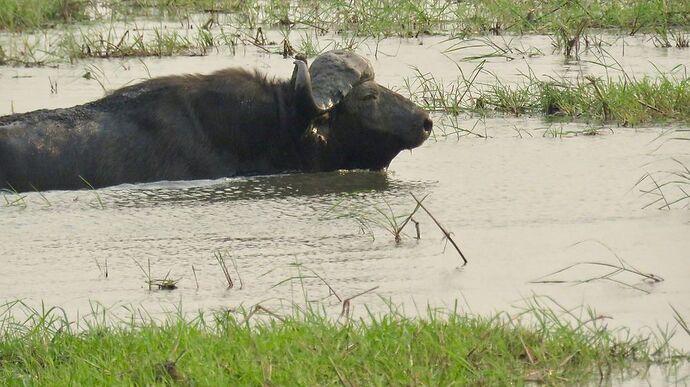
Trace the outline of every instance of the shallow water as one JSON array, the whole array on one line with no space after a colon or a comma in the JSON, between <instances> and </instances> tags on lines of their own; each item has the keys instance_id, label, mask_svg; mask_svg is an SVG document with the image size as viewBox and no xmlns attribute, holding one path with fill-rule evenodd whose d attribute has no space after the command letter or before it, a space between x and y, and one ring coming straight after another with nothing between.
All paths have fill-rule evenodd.
<instances>
[{"instance_id":1,"label":"shallow water","mask_svg":"<svg viewBox=\"0 0 690 387\"><path fill-rule=\"evenodd\" d=\"M413 151L400 153L386 173L354 172L273 176L121 186L98 190L29 193L22 199L7 194L11 206L0 206L0 300L22 299L64 307L68 312L89 312L93 300L116 312L123 306L141 306L148 311L214 309L280 300L303 300L305 288L309 299L329 296L327 288L317 280L283 281L299 274L295 262L319 273L344 298L378 286L376 290L357 298L355 303L383 311L388 307L378 297L390 298L411 313L427 305L458 307L474 313L517 311L536 295L550 307L559 308L547 296L566 307L591 306L613 326L629 326L635 332L658 326L675 326L671 304L690 319L690 213L680 205L664 211L648 204L656 198L641 193L639 188L650 188L648 181L635 185L646 172L661 173L677 168L671 157L689 162L687 143L658 137L670 128L602 128L597 136L560 136L593 127L587 123L555 124L534 118L480 120L478 130L490 138L439 136ZM0 114L75 105L104 95L97 82L82 78L88 63L104 71L106 88L115 88L151 76L190 72L208 72L229 66L253 67L283 78L290 75L293 61L247 49L231 57L227 53L195 58L101 60L41 69L0 68ZM389 40L379 44L377 60L373 46L362 46L360 51L372 60L380 83L402 89L403 77L414 76L414 66L451 80L458 76L456 61L471 51L462 49L446 56L442 52L452 44L435 37L419 40ZM566 62L556 54L514 60L492 59L486 66L507 81L520 81L520 73L530 68L537 74L605 74L603 67L587 62ZM690 61L690 50L658 49L640 37L625 40L625 55L618 58L629 76L655 75L656 70L649 62L664 70ZM618 281L593 280L587 283L531 283L536 279L573 264L588 262L620 264L619 258L642 272L662 277L665 281L651 284L630 273L613 277ZM422 238L416 241L411 224L399 245L381 225L387 223L386 214L406 215L416 206L410 193L423 197L429 210L453 235L470 262L463 268L459 257L427 215L417 213ZM236 261L244 287L227 290L222 273L212 253L220 250ZM547 280L579 281L606 275L606 267L580 264ZM180 278L177 291L147 291L144 274L135 261L146 267L149 260L153 278ZM520 44L548 49L548 38L527 36ZM690 337L678 334L673 344L690 349ZM48 78L58 82L58 94L51 94ZM469 72L477 62L457 62ZM467 118L461 125L472 128L476 120ZM103 277L107 260L108 278Z\"/></svg>"}]
</instances>

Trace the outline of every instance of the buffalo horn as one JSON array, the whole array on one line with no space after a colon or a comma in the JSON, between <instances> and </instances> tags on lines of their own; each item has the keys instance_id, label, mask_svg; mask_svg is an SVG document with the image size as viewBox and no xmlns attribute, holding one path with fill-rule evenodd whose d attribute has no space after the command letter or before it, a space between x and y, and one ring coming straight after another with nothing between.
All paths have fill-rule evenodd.
<instances>
[{"instance_id":1,"label":"buffalo horn","mask_svg":"<svg viewBox=\"0 0 690 387\"><path fill-rule=\"evenodd\" d=\"M353 52L342 50L333 50L317 57L310 66L309 71L311 78L311 84L313 97L316 107L323 111L329 110L338 103L356 84L374 79L374 71L369 61L365 58Z\"/></svg>"},{"instance_id":2,"label":"buffalo horn","mask_svg":"<svg viewBox=\"0 0 690 387\"><path fill-rule=\"evenodd\" d=\"M292 77L292 82L293 82L296 94L299 96L297 100L300 105L310 114L314 115L314 116L322 114L327 111L319 107L314 100L312 89L312 84L311 79L307 65L305 61L299 59L294 61L295 66Z\"/></svg>"}]
</instances>

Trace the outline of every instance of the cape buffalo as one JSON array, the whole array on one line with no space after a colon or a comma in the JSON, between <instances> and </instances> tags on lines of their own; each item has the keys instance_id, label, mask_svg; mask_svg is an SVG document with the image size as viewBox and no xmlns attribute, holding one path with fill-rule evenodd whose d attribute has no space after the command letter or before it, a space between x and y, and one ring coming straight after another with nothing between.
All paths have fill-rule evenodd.
<instances>
[{"instance_id":1,"label":"cape buffalo","mask_svg":"<svg viewBox=\"0 0 690 387\"><path fill-rule=\"evenodd\" d=\"M291 80L269 80L264 75L239 69L226 69L207 75L190 75L162 77L120 89L97 101L65 109L43 110L0 117L0 187L19 191L85 188L87 182L95 187L166 180L212 179L226 176L356 169L381 170L402 150L416 148L427 139L433 126L428 114L400 95L376 83L371 65L365 58L351 52L336 50L317 57L308 69L306 61L296 60Z\"/></svg>"}]
</instances>

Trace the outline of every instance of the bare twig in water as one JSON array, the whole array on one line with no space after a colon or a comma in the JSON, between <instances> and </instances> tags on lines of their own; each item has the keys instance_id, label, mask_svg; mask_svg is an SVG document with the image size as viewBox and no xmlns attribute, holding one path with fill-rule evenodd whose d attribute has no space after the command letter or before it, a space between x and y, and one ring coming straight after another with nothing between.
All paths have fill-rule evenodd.
<instances>
[{"instance_id":1,"label":"bare twig in water","mask_svg":"<svg viewBox=\"0 0 690 387\"><path fill-rule=\"evenodd\" d=\"M224 257L220 251L216 251L215 253L214 251L214 256L219 264L222 270L228 284L228 289L232 289L234 286L234 284L227 268Z\"/></svg>"},{"instance_id":2,"label":"bare twig in water","mask_svg":"<svg viewBox=\"0 0 690 387\"><path fill-rule=\"evenodd\" d=\"M199 285L198 280L196 273L196 269L195 269L194 265L191 266L193 273L196 285L196 289L198 290L199 289Z\"/></svg>"},{"instance_id":3,"label":"bare twig in water","mask_svg":"<svg viewBox=\"0 0 690 387\"><path fill-rule=\"evenodd\" d=\"M411 195L417 203L419 207L421 207L429 216L439 228L442 232L447 240L450 241L463 260L463 266L467 264L468 262L464 255L461 251L458 246L452 238L450 232L446 229L440 223L421 202L414 194L410 193Z\"/></svg>"},{"instance_id":4,"label":"bare twig in water","mask_svg":"<svg viewBox=\"0 0 690 387\"><path fill-rule=\"evenodd\" d=\"M415 225L417 233L417 239L419 239L419 226L418 222L414 221L412 218L416 213L421 206L422 206L422 202L429 196L425 195L420 201L417 201L417 204L414 209L398 228L396 231L396 235L399 237L400 234L409 221L412 221Z\"/></svg>"},{"instance_id":5,"label":"bare twig in water","mask_svg":"<svg viewBox=\"0 0 690 387\"><path fill-rule=\"evenodd\" d=\"M420 239L421 238L420 229L420 223L412 218L409 219L414 223L416 232L416 239Z\"/></svg>"},{"instance_id":6,"label":"bare twig in water","mask_svg":"<svg viewBox=\"0 0 690 387\"><path fill-rule=\"evenodd\" d=\"M239 289L242 290L243 288L243 281L240 275L238 268L237 263L235 258L231 256L231 261L233 265L233 267L237 275L239 283L240 284Z\"/></svg>"}]
</instances>

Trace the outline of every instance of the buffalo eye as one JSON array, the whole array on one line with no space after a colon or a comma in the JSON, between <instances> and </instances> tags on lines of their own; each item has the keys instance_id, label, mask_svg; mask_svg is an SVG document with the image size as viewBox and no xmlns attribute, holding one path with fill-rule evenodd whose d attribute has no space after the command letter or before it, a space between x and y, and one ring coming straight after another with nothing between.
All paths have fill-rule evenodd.
<instances>
[{"instance_id":1,"label":"buffalo eye","mask_svg":"<svg viewBox=\"0 0 690 387\"><path fill-rule=\"evenodd\" d=\"M378 95L376 94L368 94L363 97L362 96L362 100L373 100L378 98Z\"/></svg>"}]
</instances>

